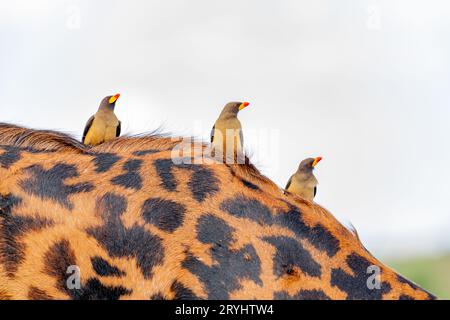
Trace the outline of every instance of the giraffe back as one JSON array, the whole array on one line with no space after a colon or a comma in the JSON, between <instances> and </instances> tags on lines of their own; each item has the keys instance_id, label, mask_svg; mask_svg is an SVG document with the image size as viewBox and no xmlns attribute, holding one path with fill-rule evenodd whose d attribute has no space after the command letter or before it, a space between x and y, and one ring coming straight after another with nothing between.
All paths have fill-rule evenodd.
<instances>
[{"instance_id":1,"label":"giraffe back","mask_svg":"<svg viewBox=\"0 0 450 320\"><path fill-rule=\"evenodd\" d=\"M181 155L173 152L180 146L181 140L161 136L123 137L93 148L84 147L70 137L58 132L32 130L3 124L0 132L0 299L430 299L434 297L381 263L366 250L355 235L343 226L324 208L291 195L286 195L251 164L239 165L220 164L211 159L206 163L200 163L197 153ZM197 145L197 152L207 147Z\"/></svg>"}]
</instances>

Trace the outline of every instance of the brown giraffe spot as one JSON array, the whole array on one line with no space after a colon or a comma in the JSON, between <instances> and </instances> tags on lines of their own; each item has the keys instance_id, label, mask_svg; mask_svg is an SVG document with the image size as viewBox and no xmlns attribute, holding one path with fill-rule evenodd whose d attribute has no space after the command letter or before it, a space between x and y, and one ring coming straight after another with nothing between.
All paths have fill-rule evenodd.
<instances>
[{"instance_id":1,"label":"brown giraffe spot","mask_svg":"<svg viewBox=\"0 0 450 320\"><path fill-rule=\"evenodd\" d=\"M128 189L140 190L142 187L142 178L140 174L140 170L142 166L143 161L139 159L130 159L124 164L123 169L125 173L114 178L111 181L113 184L121 186Z\"/></svg>"},{"instance_id":2,"label":"brown giraffe spot","mask_svg":"<svg viewBox=\"0 0 450 320\"><path fill-rule=\"evenodd\" d=\"M323 226L320 223L313 227L307 226L303 221L301 212L293 207L288 212L280 212L274 215L269 208L257 200L240 195L239 196L223 201L220 206L221 209L236 217L249 219L256 222L261 225L278 225L289 229L302 239L306 239L315 247L319 250L324 251L331 257L335 255L339 250L339 240L335 237Z\"/></svg>"},{"instance_id":3,"label":"brown giraffe spot","mask_svg":"<svg viewBox=\"0 0 450 320\"><path fill-rule=\"evenodd\" d=\"M157 172L161 180L161 186L167 190L172 192L177 190L178 182L173 173L173 168L186 169L192 171L192 177L188 184L195 199L200 202L204 201L208 196L213 195L219 191L218 180L210 169L200 165L190 164L191 159L158 159L153 162Z\"/></svg>"},{"instance_id":4,"label":"brown giraffe spot","mask_svg":"<svg viewBox=\"0 0 450 320\"><path fill-rule=\"evenodd\" d=\"M421 291L425 291L428 295L429 299L433 300L437 298L436 297L430 293L423 289L418 287L416 284L400 275L397 275L397 280L402 283L405 284L409 285L412 289Z\"/></svg>"},{"instance_id":5,"label":"brown giraffe spot","mask_svg":"<svg viewBox=\"0 0 450 320\"><path fill-rule=\"evenodd\" d=\"M98 275L106 277L118 277L126 275L127 274L116 267L112 266L109 262L100 257L96 256L91 258L91 262L94 270Z\"/></svg>"},{"instance_id":6,"label":"brown giraffe spot","mask_svg":"<svg viewBox=\"0 0 450 320\"><path fill-rule=\"evenodd\" d=\"M149 154L153 154L161 152L161 150L155 149L150 149L148 150L141 150L133 152L133 155L138 156L144 156Z\"/></svg>"},{"instance_id":7,"label":"brown giraffe spot","mask_svg":"<svg viewBox=\"0 0 450 320\"><path fill-rule=\"evenodd\" d=\"M162 230L168 232L172 233L183 224L186 209L184 205L178 203L170 200L166 200L161 198L152 198L145 201L142 210L142 214L146 222L153 225Z\"/></svg>"},{"instance_id":8,"label":"brown giraffe spot","mask_svg":"<svg viewBox=\"0 0 450 320\"><path fill-rule=\"evenodd\" d=\"M93 191L94 187L92 183L87 182L70 185L65 185L64 180L80 176L79 175L76 166L63 163L59 163L48 170L43 169L42 165L35 165L28 167L25 171L32 177L20 182L20 185L24 191L41 198L55 201L70 210L73 210L73 205L68 199L69 196L74 194Z\"/></svg>"},{"instance_id":9,"label":"brown giraffe spot","mask_svg":"<svg viewBox=\"0 0 450 320\"><path fill-rule=\"evenodd\" d=\"M0 242L0 260L5 264L5 268L9 276L13 277L20 263L24 260L25 244L19 239L28 232L39 230L46 227L52 226L54 222L40 218L34 218L21 216L13 213L13 208L21 203L22 200L10 194L5 196L0 195L0 232L4 237L4 241Z\"/></svg>"},{"instance_id":10,"label":"brown giraffe spot","mask_svg":"<svg viewBox=\"0 0 450 320\"><path fill-rule=\"evenodd\" d=\"M33 286L32 285L29 289L28 294L28 299L33 300L53 300L53 297L52 297L45 292L45 291Z\"/></svg>"},{"instance_id":11,"label":"brown giraffe spot","mask_svg":"<svg viewBox=\"0 0 450 320\"><path fill-rule=\"evenodd\" d=\"M86 231L93 237L106 249L111 257L131 257L135 258L139 267L142 271L144 277L148 279L152 277L152 271L155 266L162 264L164 256L164 251L162 247L162 241L159 237L148 232L143 227L136 224L130 228L126 228L121 221L121 217L127 207L127 199L124 197L109 193L98 199L97 204L97 210L103 218L104 225L100 227L90 228Z\"/></svg>"},{"instance_id":12,"label":"brown giraffe spot","mask_svg":"<svg viewBox=\"0 0 450 320\"><path fill-rule=\"evenodd\" d=\"M150 300L168 300L162 293L158 293L153 295L150 297Z\"/></svg>"},{"instance_id":13,"label":"brown giraffe spot","mask_svg":"<svg viewBox=\"0 0 450 320\"><path fill-rule=\"evenodd\" d=\"M101 173L109 171L117 162L121 160L121 157L117 156L116 154L110 153L99 153L93 155L93 161L96 167L95 171L98 173Z\"/></svg>"},{"instance_id":14,"label":"brown giraffe spot","mask_svg":"<svg viewBox=\"0 0 450 320\"><path fill-rule=\"evenodd\" d=\"M275 247L276 251L275 255L273 258L273 267L274 273L277 277L281 277L292 272L296 268L300 269L301 271L309 276L316 277L321 277L321 265L317 263L311 255L298 241L293 238L287 237L266 237L262 239Z\"/></svg>"},{"instance_id":15,"label":"brown giraffe spot","mask_svg":"<svg viewBox=\"0 0 450 320\"><path fill-rule=\"evenodd\" d=\"M80 288L70 288L68 285L68 280L71 275L68 271L69 266L76 266L76 255L67 240L62 240L48 250L45 256L46 265L45 270L46 273L56 278L59 290L66 293L72 300L118 300L121 296L130 294L133 292L121 286L107 286L102 284L98 278L91 278L82 284Z\"/></svg>"},{"instance_id":16,"label":"brown giraffe spot","mask_svg":"<svg viewBox=\"0 0 450 320\"><path fill-rule=\"evenodd\" d=\"M355 253L354 253L346 257L346 261L348 265L353 271L354 275L347 274L343 269L332 269L331 280L331 285L337 287L341 290L347 293L347 300L364 300L373 299L380 300L384 294L391 292L391 285L387 282L382 282L380 289L375 288L371 289L367 284L368 277L372 274L366 272L372 264L367 259Z\"/></svg>"},{"instance_id":17,"label":"brown giraffe spot","mask_svg":"<svg viewBox=\"0 0 450 320\"><path fill-rule=\"evenodd\" d=\"M182 266L197 276L204 285L209 299L217 300L224 299L228 299L231 293L236 290L241 288L240 281L244 279L251 280L261 287L263 284L260 277L261 271L261 261L254 247L250 244L246 245L240 250L234 250L230 249L233 239L234 229L227 225L225 221L212 215L208 214L201 217L198 222L197 229L197 234L198 240L204 243L212 245L210 252L212 258L215 262L211 267L206 265L200 260L192 254L188 253L186 259L182 262Z\"/></svg>"},{"instance_id":18,"label":"brown giraffe spot","mask_svg":"<svg viewBox=\"0 0 450 320\"><path fill-rule=\"evenodd\" d=\"M177 281L174 281L171 287L171 289L174 294L174 299L177 300L198 300L199 298L188 288L181 283Z\"/></svg>"},{"instance_id":19,"label":"brown giraffe spot","mask_svg":"<svg viewBox=\"0 0 450 320\"><path fill-rule=\"evenodd\" d=\"M0 156L0 165L1 165L6 168L10 168L14 163L18 162L21 158L21 154L22 150L21 149L17 147L5 146L0 146L0 148L4 150L4 151Z\"/></svg>"}]
</instances>

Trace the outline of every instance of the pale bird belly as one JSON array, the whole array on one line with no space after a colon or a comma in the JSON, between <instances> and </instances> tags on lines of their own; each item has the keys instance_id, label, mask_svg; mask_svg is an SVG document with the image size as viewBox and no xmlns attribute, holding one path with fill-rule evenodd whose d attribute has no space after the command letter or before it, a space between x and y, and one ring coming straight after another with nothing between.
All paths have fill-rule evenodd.
<instances>
[{"instance_id":1,"label":"pale bird belly","mask_svg":"<svg viewBox=\"0 0 450 320\"><path fill-rule=\"evenodd\" d=\"M108 126L105 128L104 141L109 141L116 138L117 130L117 126Z\"/></svg>"},{"instance_id":2,"label":"pale bird belly","mask_svg":"<svg viewBox=\"0 0 450 320\"><path fill-rule=\"evenodd\" d=\"M112 131L111 129L100 121L97 121L95 119L86 137L85 142L86 144L94 146L98 145L106 141L107 141L107 137L109 137L109 132ZM115 128L114 130L114 138L115 136Z\"/></svg>"},{"instance_id":3,"label":"pale bird belly","mask_svg":"<svg viewBox=\"0 0 450 320\"><path fill-rule=\"evenodd\" d=\"M242 143L240 137L240 129L232 129L224 130L216 129L214 133L213 147L222 149L224 153L228 153L231 155L237 151L239 154L242 150Z\"/></svg>"},{"instance_id":4,"label":"pale bird belly","mask_svg":"<svg viewBox=\"0 0 450 320\"><path fill-rule=\"evenodd\" d=\"M312 201L314 198L314 188L307 184L306 185L301 183L299 183L294 180L288 190L288 191L301 197L308 200Z\"/></svg>"}]
</instances>

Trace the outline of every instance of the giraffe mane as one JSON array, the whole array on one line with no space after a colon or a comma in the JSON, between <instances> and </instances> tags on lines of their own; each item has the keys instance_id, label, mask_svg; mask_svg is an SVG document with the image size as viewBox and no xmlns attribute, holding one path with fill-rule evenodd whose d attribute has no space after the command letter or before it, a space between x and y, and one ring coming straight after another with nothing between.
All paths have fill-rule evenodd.
<instances>
[{"instance_id":1,"label":"giraffe mane","mask_svg":"<svg viewBox=\"0 0 450 320\"><path fill-rule=\"evenodd\" d=\"M169 151L186 141L202 149L209 148L208 144L194 137L176 137L164 132L159 128L151 132L134 135L125 135L118 138L93 147L86 146L69 134L52 130L37 130L6 123L0 123L0 145L5 145L15 147L45 151L58 151L76 153L130 153L142 150L148 150ZM225 164L232 172L236 176L247 179L270 185L274 188L279 188L271 180L263 175L251 161L248 155L245 155L245 164Z\"/></svg>"},{"instance_id":2,"label":"giraffe mane","mask_svg":"<svg viewBox=\"0 0 450 320\"><path fill-rule=\"evenodd\" d=\"M15 125L4 123L0 123L0 144L22 148L31 149L35 149L45 151L64 151L82 153L88 149L83 144L67 134L56 131L48 130L35 130L22 127Z\"/></svg>"}]
</instances>

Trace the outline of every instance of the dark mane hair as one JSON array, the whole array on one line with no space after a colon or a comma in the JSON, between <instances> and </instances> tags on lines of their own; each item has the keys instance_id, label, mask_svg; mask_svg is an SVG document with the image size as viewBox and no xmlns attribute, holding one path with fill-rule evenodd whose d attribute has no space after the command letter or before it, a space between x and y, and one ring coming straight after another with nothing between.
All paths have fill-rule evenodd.
<instances>
[{"instance_id":1,"label":"dark mane hair","mask_svg":"<svg viewBox=\"0 0 450 320\"><path fill-rule=\"evenodd\" d=\"M34 130L6 123L0 123L0 145L14 146L16 147L48 151L68 151L81 153L86 151L87 147L69 135L64 133L50 130Z\"/></svg>"}]
</instances>

